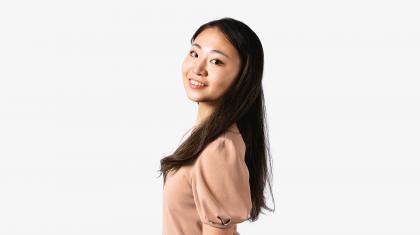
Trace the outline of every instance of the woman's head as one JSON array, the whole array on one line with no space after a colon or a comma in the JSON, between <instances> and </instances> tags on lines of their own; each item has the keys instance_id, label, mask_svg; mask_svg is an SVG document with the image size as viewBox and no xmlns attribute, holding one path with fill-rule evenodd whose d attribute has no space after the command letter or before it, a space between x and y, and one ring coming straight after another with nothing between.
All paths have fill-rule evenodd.
<instances>
[{"instance_id":1,"label":"woman's head","mask_svg":"<svg viewBox=\"0 0 420 235\"><path fill-rule=\"evenodd\" d=\"M183 84L188 98L196 102L204 102L212 104L219 99L234 82L239 72L241 60L239 54L234 46L229 41L223 33L216 27L209 27L200 32L192 41L190 49L182 64L182 72ZM197 82L202 83L197 86Z\"/></svg>"},{"instance_id":2,"label":"woman's head","mask_svg":"<svg viewBox=\"0 0 420 235\"><path fill-rule=\"evenodd\" d=\"M181 166L193 164L205 147L228 129L232 124L237 123L240 132L246 146L245 160L249 173L249 180L253 206L250 220L256 220L262 208L272 211L266 204L264 192L267 182L272 195L270 179L271 173L271 161L265 112L265 104L262 83L264 60L264 54L262 45L258 37L253 30L241 21L226 17L203 24L196 30L191 39L191 48L182 65L183 84L188 97L195 102L204 102L214 106L213 112L202 122L194 128L189 136L172 154L161 159L161 172L164 176L164 184L168 172L172 170L177 171ZM194 79L206 85L200 89L193 89L189 79Z\"/></svg>"},{"instance_id":3,"label":"woman's head","mask_svg":"<svg viewBox=\"0 0 420 235\"><path fill-rule=\"evenodd\" d=\"M200 26L193 35L190 40L191 46L182 64L182 74L183 84L188 98L196 102L206 102L213 105L218 106L224 101L221 97L228 96L235 96L237 101L242 99L237 95L249 96L249 104L255 97L261 84L264 61L263 49L260 41L256 34L245 24L231 18L222 18L222 19L211 21ZM195 86L196 82L204 84L204 86ZM252 69L247 65L253 64ZM240 90L242 93L235 93Z\"/></svg>"}]
</instances>

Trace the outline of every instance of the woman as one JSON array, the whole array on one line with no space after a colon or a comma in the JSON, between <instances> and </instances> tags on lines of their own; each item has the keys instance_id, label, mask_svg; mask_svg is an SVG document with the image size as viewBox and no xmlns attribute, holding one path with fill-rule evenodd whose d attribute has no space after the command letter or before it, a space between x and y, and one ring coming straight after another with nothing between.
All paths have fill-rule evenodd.
<instances>
[{"instance_id":1,"label":"woman","mask_svg":"<svg viewBox=\"0 0 420 235\"><path fill-rule=\"evenodd\" d=\"M246 220L256 221L262 208L275 211L267 207L264 195L264 189L268 181L272 195L270 182L268 177L271 172L270 152L268 143L262 82L264 59L263 49L259 38L246 24L231 18L224 18L201 25L191 38L191 48L182 65L182 79L188 98L198 104L198 112L196 121L187 137L172 155L164 157L161 161L161 172L164 176L163 197L163 235L239 235L236 225Z\"/></svg>"}]
</instances>

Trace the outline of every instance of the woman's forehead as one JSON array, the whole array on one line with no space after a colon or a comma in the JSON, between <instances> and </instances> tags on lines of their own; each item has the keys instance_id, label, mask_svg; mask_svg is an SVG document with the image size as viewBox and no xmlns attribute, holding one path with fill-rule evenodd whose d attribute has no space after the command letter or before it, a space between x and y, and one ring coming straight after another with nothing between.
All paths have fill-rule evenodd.
<instances>
[{"instance_id":1,"label":"woman's forehead","mask_svg":"<svg viewBox=\"0 0 420 235\"><path fill-rule=\"evenodd\" d=\"M202 50L224 54L228 57L232 57L235 56L236 49L233 46L230 42L225 36L224 34L217 29L212 28L208 28L199 33L199 34L192 43L192 45Z\"/></svg>"}]
</instances>

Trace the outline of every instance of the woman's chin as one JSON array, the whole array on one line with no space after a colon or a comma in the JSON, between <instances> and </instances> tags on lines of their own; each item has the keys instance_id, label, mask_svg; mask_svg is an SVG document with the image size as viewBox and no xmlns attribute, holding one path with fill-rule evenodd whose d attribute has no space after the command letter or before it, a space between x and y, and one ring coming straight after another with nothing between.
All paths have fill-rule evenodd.
<instances>
[{"instance_id":1,"label":"woman's chin","mask_svg":"<svg viewBox=\"0 0 420 235\"><path fill-rule=\"evenodd\" d=\"M194 102L200 102L202 100L202 96L201 95L188 92L186 94L188 98L189 99Z\"/></svg>"},{"instance_id":2,"label":"woman's chin","mask_svg":"<svg viewBox=\"0 0 420 235\"><path fill-rule=\"evenodd\" d=\"M193 102L201 102L201 99L196 98L188 97L190 101L191 100Z\"/></svg>"}]
</instances>

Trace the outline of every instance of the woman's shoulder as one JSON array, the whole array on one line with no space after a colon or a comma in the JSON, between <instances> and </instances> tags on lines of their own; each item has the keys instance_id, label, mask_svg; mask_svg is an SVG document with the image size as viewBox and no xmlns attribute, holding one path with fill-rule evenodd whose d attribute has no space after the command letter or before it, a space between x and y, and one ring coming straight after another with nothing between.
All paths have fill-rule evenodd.
<instances>
[{"instance_id":1,"label":"woman's shoulder","mask_svg":"<svg viewBox=\"0 0 420 235\"><path fill-rule=\"evenodd\" d=\"M228 130L218 137L219 141L226 143L235 145L237 147L241 147L245 148L245 143L240 132L238 131L234 131Z\"/></svg>"},{"instance_id":2,"label":"woman's shoulder","mask_svg":"<svg viewBox=\"0 0 420 235\"><path fill-rule=\"evenodd\" d=\"M209 143L203 150L199 157L200 158L205 161L209 160L213 161L214 160L222 160L221 158L225 158L223 160L229 160L226 158L230 158L232 160L236 158L243 160L245 155L246 146L244 142L240 133L233 132L229 131L226 131L220 135L214 140Z\"/></svg>"}]
</instances>

